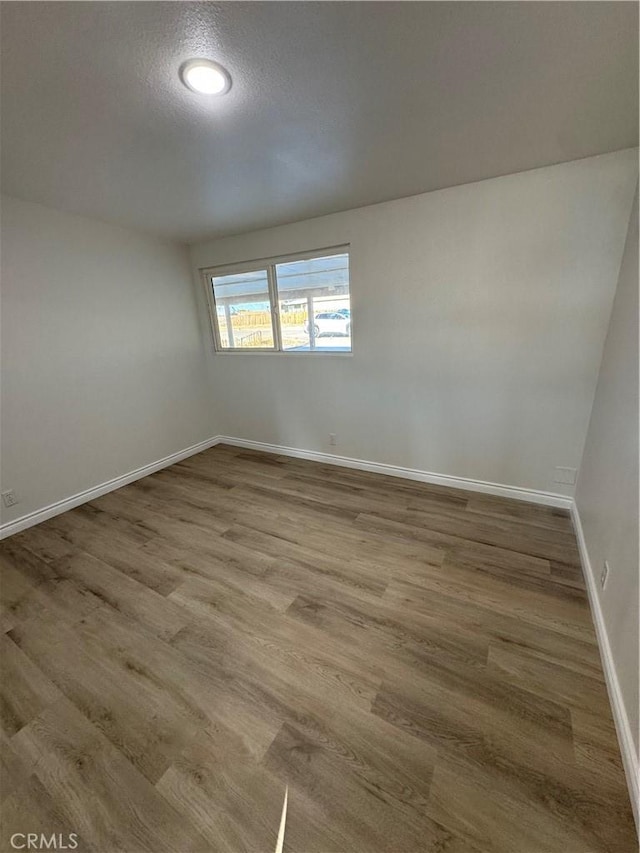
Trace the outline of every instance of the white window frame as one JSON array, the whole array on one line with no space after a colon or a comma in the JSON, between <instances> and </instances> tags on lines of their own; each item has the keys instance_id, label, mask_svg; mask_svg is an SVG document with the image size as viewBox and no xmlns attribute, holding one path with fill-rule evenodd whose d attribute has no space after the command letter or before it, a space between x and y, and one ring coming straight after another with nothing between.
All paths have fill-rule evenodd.
<instances>
[{"instance_id":1,"label":"white window frame","mask_svg":"<svg viewBox=\"0 0 640 853\"><path fill-rule=\"evenodd\" d=\"M320 354L330 356L351 356L353 352L353 325L350 330L351 344L350 350L334 350L322 348L311 348L307 350L286 350L282 348L276 269L278 264L347 254L349 258L349 298L351 303L351 268L350 245L346 244L297 253L252 260L245 262L236 262L231 264L199 269L206 296L213 343L216 354L259 354L313 356ZM211 278L221 276L247 273L265 270L267 276L269 301L271 306L271 318L274 347L222 347L214 289ZM313 325L309 335L312 346L314 342Z\"/></svg>"}]
</instances>

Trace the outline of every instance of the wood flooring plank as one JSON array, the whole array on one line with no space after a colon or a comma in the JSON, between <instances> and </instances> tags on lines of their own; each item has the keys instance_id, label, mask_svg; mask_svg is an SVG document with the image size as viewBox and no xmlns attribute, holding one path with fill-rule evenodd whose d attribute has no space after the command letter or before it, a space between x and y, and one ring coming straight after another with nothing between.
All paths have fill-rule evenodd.
<instances>
[{"instance_id":1,"label":"wood flooring plank","mask_svg":"<svg viewBox=\"0 0 640 853\"><path fill-rule=\"evenodd\" d=\"M449 537L499 548L546 560L555 560L567 563L580 563L574 536L566 532L550 531L538 528L528 528L521 522L512 522L481 516L476 520L462 518L462 513L452 514L399 510L389 507L384 515L370 512L362 512L355 521L368 529L379 532L383 531L430 544L445 544Z\"/></svg>"},{"instance_id":2,"label":"wood flooring plank","mask_svg":"<svg viewBox=\"0 0 640 853\"><path fill-rule=\"evenodd\" d=\"M0 543L0 566L11 576L17 572L23 580L25 585L30 584L36 586L46 580L50 580L56 577L55 571L51 569L49 563L19 544L12 537Z\"/></svg>"},{"instance_id":3,"label":"wood flooring plank","mask_svg":"<svg viewBox=\"0 0 640 853\"><path fill-rule=\"evenodd\" d=\"M190 823L208 840L210 850L225 852L275 850L279 815L284 793L284 785L262 767L233 730L218 723L205 730L200 737L175 760L155 786L158 792ZM288 846L293 840L288 830Z\"/></svg>"},{"instance_id":4,"label":"wood flooring plank","mask_svg":"<svg viewBox=\"0 0 640 853\"><path fill-rule=\"evenodd\" d=\"M297 625L255 598L250 604L247 596L242 597L234 590L212 590L211 585L194 580L186 583L171 595L171 599L179 603L197 616L199 625L205 620L226 627L227 633L235 633L234 648L239 656L246 653L266 671L277 668L280 678L293 684L298 684L319 695L334 695L336 700L347 699L356 706L369 709L379 686L379 680L351 664L348 656L332 638L322 636L315 628Z\"/></svg>"},{"instance_id":5,"label":"wood flooring plank","mask_svg":"<svg viewBox=\"0 0 640 853\"><path fill-rule=\"evenodd\" d=\"M490 495L477 493L471 496L466 505L467 511L508 519L517 519L526 521L527 525L533 525L572 533L573 529L570 515L568 510L498 497Z\"/></svg>"},{"instance_id":6,"label":"wood flooring plank","mask_svg":"<svg viewBox=\"0 0 640 853\"><path fill-rule=\"evenodd\" d=\"M16 625L16 619L12 611L3 605L0 605L0 632L5 633L11 630Z\"/></svg>"},{"instance_id":7,"label":"wood flooring plank","mask_svg":"<svg viewBox=\"0 0 640 853\"><path fill-rule=\"evenodd\" d=\"M122 540L134 545L141 545L153 536L153 532L145 530L142 525L131 523L124 518L116 517L110 517L94 508L89 504L83 504L75 509L51 519L43 523L45 529L55 531L66 541L76 546L82 547L83 543L90 544L94 541L100 542L117 535Z\"/></svg>"},{"instance_id":8,"label":"wood flooring plank","mask_svg":"<svg viewBox=\"0 0 640 853\"><path fill-rule=\"evenodd\" d=\"M491 773L468 767L460 762L443 759L439 764L434 775L430 800L431 816L485 853L547 853L561 849L572 853L592 853L600 847L581 835L577 836L552 814L539 807L526 796L497 783Z\"/></svg>"},{"instance_id":9,"label":"wood flooring plank","mask_svg":"<svg viewBox=\"0 0 640 853\"><path fill-rule=\"evenodd\" d=\"M88 553L99 559L105 558L109 553L116 537L120 546L134 549L149 541L150 535L131 536L121 528L118 532L109 533L108 527L96 524L87 518L77 515L72 519L67 518L73 513L65 513L40 525L41 530L48 535L56 538L67 544L69 548L66 554L62 554L58 559L75 556L78 552Z\"/></svg>"},{"instance_id":10,"label":"wood flooring plank","mask_svg":"<svg viewBox=\"0 0 640 853\"><path fill-rule=\"evenodd\" d=\"M484 716L481 708L468 703L464 708L442 696L404 689L399 695L392 687L384 687L373 710L418 736L439 747L436 775L457 766L454 786L460 786L463 779L475 778L479 791L488 790L478 799L490 805L496 793L502 808L513 812L530 810L538 815L534 822L541 823L541 814L549 810L548 817L541 829L558 843L563 836L567 849L627 849L634 831L625 819L625 804L588 772L574 764L570 756L571 742L552 734L544 727L532 726L528 733L520 721L515 727L505 715ZM547 849L548 842L525 833L518 845L513 837L504 845L490 838L490 848L530 850ZM436 809L431 816L460 833L460 826L446 813ZM606 825L611 801L617 801L616 827ZM476 807L472 797L455 806L462 811L467 804L477 821ZM438 782L434 777L433 802L440 803ZM472 835L470 840L482 847L483 840ZM455 801L454 789L448 787L447 796ZM514 803L510 810L506 804L510 799Z\"/></svg>"},{"instance_id":11,"label":"wood flooring plank","mask_svg":"<svg viewBox=\"0 0 640 853\"><path fill-rule=\"evenodd\" d=\"M84 550L69 544L53 531L42 531L40 527L34 529L40 533L33 548L37 549L37 553L49 562L64 565L64 557L73 557L83 550L138 582L163 595L167 594L183 580L182 574L157 557L150 556L143 551L142 546L117 536L109 537L100 536L96 542L86 542Z\"/></svg>"},{"instance_id":12,"label":"wood flooring plank","mask_svg":"<svg viewBox=\"0 0 640 853\"><path fill-rule=\"evenodd\" d=\"M182 612L170 600L112 567L107 563L87 553L79 552L71 557L64 557L54 563L55 569L81 591L85 590L108 606L131 617L162 638L169 638L184 626L185 622Z\"/></svg>"},{"instance_id":13,"label":"wood flooring plank","mask_svg":"<svg viewBox=\"0 0 640 853\"><path fill-rule=\"evenodd\" d=\"M172 807L112 744L92 726L68 699L63 699L30 723L11 741L15 750L33 763L37 777L54 801L67 824L95 851L121 851L125 853L141 851L174 853L207 850L206 842L188 821L184 821Z\"/></svg>"},{"instance_id":14,"label":"wood flooring plank","mask_svg":"<svg viewBox=\"0 0 640 853\"><path fill-rule=\"evenodd\" d=\"M186 669L197 678L198 692L208 700L207 714L214 722L232 730L241 741L245 749L257 760L262 758L277 733L281 723L278 715L265 706L263 692L255 689L247 671L235 652L234 643L223 629L216 633L209 624L203 629L198 625L185 627L171 641L171 646L179 651L188 662ZM259 672L257 679L258 686L263 683L265 673Z\"/></svg>"},{"instance_id":15,"label":"wood flooring plank","mask_svg":"<svg viewBox=\"0 0 640 853\"><path fill-rule=\"evenodd\" d=\"M389 839L393 839L397 850L417 849L433 831L429 818L410 819L407 809L389 808L383 794L371 781L363 786L361 778L349 772L349 760L358 761L358 756L352 753L345 760L334 760L330 750L292 725L284 724L265 757L264 766L290 779L290 784L323 807L326 815L325 843L329 848L355 851L388 850Z\"/></svg>"},{"instance_id":16,"label":"wood flooring plank","mask_svg":"<svg viewBox=\"0 0 640 853\"><path fill-rule=\"evenodd\" d=\"M182 542L187 538L195 544L202 542L206 544L214 535L224 533L230 525L218 519L211 513L194 506L165 501L153 508L144 505L134 497L115 495L110 493L86 505L90 509L95 512L102 523L107 523L110 519L127 521L131 526L143 527L145 534L141 544L158 536L177 539Z\"/></svg>"},{"instance_id":17,"label":"wood flooring plank","mask_svg":"<svg viewBox=\"0 0 640 853\"><path fill-rule=\"evenodd\" d=\"M23 845L25 850L29 839L28 834L35 835L35 840L40 848L42 838L46 839L46 844L64 845L81 853L96 850L95 846L89 844L74 828L58 801L36 775L28 775L1 804L0 809L0 841L3 852L18 849Z\"/></svg>"},{"instance_id":18,"label":"wood flooring plank","mask_svg":"<svg viewBox=\"0 0 640 853\"><path fill-rule=\"evenodd\" d=\"M138 662L129 648L115 650L79 627L73 628L47 626L36 637L32 631L15 628L9 635L22 650L74 704L150 781L155 782L169 766L173 757L207 722L207 717L191 705L164 688L162 681Z\"/></svg>"},{"instance_id":19,"label":"wood flooring plank","mask_svg":"<svg viewBox=\"0 0 640 853\"><path fill-rule=\"evenodd\" d=\"M463 577L451 571L436 578L430 575L424 577L420 585L406 581L391 580L384 594L388 601L405 602L406 606L419 612L433 615L440 606L445 614L448 607L465 611L478 617L491 612L507 618L514 618L538 627L543 631L547 629L587 642L593 639L593 630L588 611L582 609L582 602L558 600L554 597L500 583L493 578L491 584L486 580L479 582L467 575Z\"/></svg>"},{"instance_id":20,"label":"wood flooring plank","mask_svg":"<svg viewBox=\"0 0 640 853\"><path fill-rule=\"evenodd\" d=\"M48 563L62 557L71 555L74 551L74 547L70 542L66 541L52 530L48 530L41 524L28 529L11 537L10 541L14 542Z\"/></svg>"},{"instance_id":21,"label":"wood flooring plank","mask_svg":"<svg viewBox=\"0 0 640 853\"><path fill-rule=\"evenodd\" d=\"M233 543L242 545L261 554L270 556L272 562L279 558L311 567L315 571L351 587L381 594L385 591L388 581L388 576L381 577L379 572L375 572L366 564L349 562L303 547L284 539L259 532L236 524L221 537Z\"/></svg>"},{"instance_id":22,"label":"wood flooring plank","mask_svg":"<svg viewBox=\"0 0 640 853\"><path fill-rule=\"evenodd\" d=\"M3 560L0 552L0 569L2 580L1 588L2 600L2 628L3 632L10 630L16 622L15 611L23 599L37 588L37 583L33 581L21 573L20 569L7 560Z\"/></svg>"},{"instance_id":23,"label":"wood flooring plank","mask_svg":"<svg viewBox=\"0 0 640 853\"><path fill-rule=\"evenodd\" d=\"M5 735L9 738L19 731L47 706L62 697L60 691L19 648L7 635L1 635L0 642L1 679L0 684L0 724Z\"/></svg>"},{"instance_id":24,"label":"wood flooring plank","mask_svg":"<svg viewBox=\"0 0 640 853\"><path fill-rule=\"evenodd\" d=\"M421 673L441 664L470 666L485 669L488 650L488 640L466 633L450 634L424 622L419 615L409 614L407 619L399 618L393 607L374 600L366 606L352 596L333 592L320 595L314 593L298 596L286 611L288 615L323 631L326 636L340 641L350 652L351 657L383 678L390 671L402 669L408 677L420 678Z\"/></svg>"},{"instance_id":25,"label":"wood flooring plank","mask_svg":"<svg viewBox=\"0 0 640 853\"><path fill-rule=\"evenodd\" d=\"M274 491L241 486L232 490L226 501L227 506L236 505L242 507L243 512L234 512L233 520L243 526L286 539L298 545L343 558L347 554L357 561L370 561L394 568L408 561L420 565L427 562L441 563L445 554L441 548L430 548L423 543L404 542L400 537L378 536L370 532L365 533L353 526L353 515L323 503L303 500L299 495L289 495Z\"/></svg>"},{"instance_id":26,"label":"wood flooring plank","mask_svg":"<svg viewBox=\"0 0 640 853\"><path fill-rule=\"evenodd\" d=\"M604 717L608 716L609 708L608 694L603 680L581 671L562 665L526 651L502 645L498 646L489 645L488 667L514 684L526 685L540 695L555 697L569 708L599 710Z\"/></svg>"},{"instance_id":27,"label":"wood flooring plank","mask_svg":"<svg viewBox=\"0 0 640 853\"><path fill-rule=\"evenodd\" d=\"M617 737L614 724L610 714L598 713L597 708L570 708L572 723L574 752L577 765L585 768L593 775L594 779L603 780L606 786L620 790L619 799L625 801L625 781L621 758L617 745Z\"/></svg>"},{"instance_id":28,"label":"wood flooring plank","mask_svg":"<svg viewBox=\"0 0 640 853\"><path fill-rule=\"evenodd\" d=\"M243 543L230 538L223 536L212 536L206 542L195 545L187 536L178 540L171 537L158 537L143 546L143 553L155 556L187 571L192 570L196 574L206 573L212 575L229 567L244 573L260 577L274 564L276 558L269 554L245 547Z\"/></svg>"},{"instance_id":29,"label":"wood flooring plank","mask_svg":"<svg viewBox=\"0 0 640 853\"><path fill-rule=\"evenodd\" d=\"M0 803L4 802L8 797L19 791L28 780L32 774L31 764L22 760L15 752L11 744L10 738L0 729ZM5 838L4 834L0 834L0 840Z\"/></svg>"},{"instance_id":30,"label":"wood flooring plank","mask_svg":"<svg viewBox=\"0 0 640 853\"><path fill-rule=\"evenodd\" d=\"M29 625L36 631L46 623L57 624L74 625L92 610L102 604L102 600L88 589L75 583L64 577L59 577L54 580L44 582L26 594L17 602L11 606L11 623L7 630L12 629L19 625L24 628Z\"/></svg>"}]
</instances>

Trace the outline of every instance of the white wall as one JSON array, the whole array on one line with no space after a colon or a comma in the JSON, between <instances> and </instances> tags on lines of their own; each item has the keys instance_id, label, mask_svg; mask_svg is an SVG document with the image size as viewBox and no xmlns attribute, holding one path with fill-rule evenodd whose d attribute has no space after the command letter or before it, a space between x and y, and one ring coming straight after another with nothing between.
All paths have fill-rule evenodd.
<instances>
[{"instance_id":1,"label":"white wall","mask_svg":"<svg viewBox=\"0 0 640 853\"><path fill-rule=\"evenodd\" d=\"M212 435L212 412L206 377L206 354L201 339L186 248L88 219L62 213L4 196L2 203L2 490L15 489L21 503L1 513L5 523L180 450Z\"/></svg>"},{"instance_id":2,"label":"white wall","mask_svg":"<svg viewBox=\"0 0 640 853\"><path fill-rule=\"evenodd\" d=\"M638 473L639 428L638 421L638 200L636 197L605 346L577 489L576 500L592 570L596 578L596 589L636 753L638 749L639 712L638 653L639 628ZM600 589L599 579L604 560L609 561L610 571L605 590Z\"/></svg>"},{"instance_id":3,"label":"white wall","mask_svg":"<svg viewBox=\"0 0 640 853\"><path fill-rule=\"evenodd\" d=\"M554 466L579 467L637 174L637 150L633 149L377 205L191 247L194 272L203 267L350 243L354 346L353 356L230 354L211 355L211 392L224 401L218 426L227 435L538 490L572 494L573 487L554 484ZM338 447L328 447L328 432L338 433Z\"/></svg>"}]
</instances>

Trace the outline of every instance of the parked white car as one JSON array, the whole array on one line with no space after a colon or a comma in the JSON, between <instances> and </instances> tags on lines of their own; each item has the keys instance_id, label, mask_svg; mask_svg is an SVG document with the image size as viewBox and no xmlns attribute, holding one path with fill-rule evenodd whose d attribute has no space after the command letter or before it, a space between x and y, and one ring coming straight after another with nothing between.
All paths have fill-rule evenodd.
<instances>
[{"instance_id":1,"label":"parked white car","mask_svg":"<svg viewBox=\"0 0 640 853\"><path fill-rule=\"evenodd\" d=\"M322 335L332 336L337 335L349 335L351 330L351 324L350 317L338 312L324 312L316 315L314 319L314 337L318 337ZM307 322L306 327L307 332L309 332L309 325Z\"/></svg>"}]
</instances>

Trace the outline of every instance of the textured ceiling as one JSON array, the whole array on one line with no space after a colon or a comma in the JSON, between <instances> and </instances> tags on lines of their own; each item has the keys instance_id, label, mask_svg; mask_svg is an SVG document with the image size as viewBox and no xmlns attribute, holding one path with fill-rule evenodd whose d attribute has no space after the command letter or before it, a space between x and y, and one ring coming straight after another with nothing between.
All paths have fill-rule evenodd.
<instances>
[{"instance_id":1,"label":"textured ceiling","mask_svg":"<svg viewBox=\"0 0 640 853\"><path fill-rule=\"evenodd\" d=\"M638 5L631 2L374 2L196 3L184 2L6 2L2 4L2 173L4 193L186 241L249 230L636 145L638 122ZM232 92L217 101L187 91L176 76L182 60L203 55L222 62L234 76Z\"/></svg>"}]
</instances>

